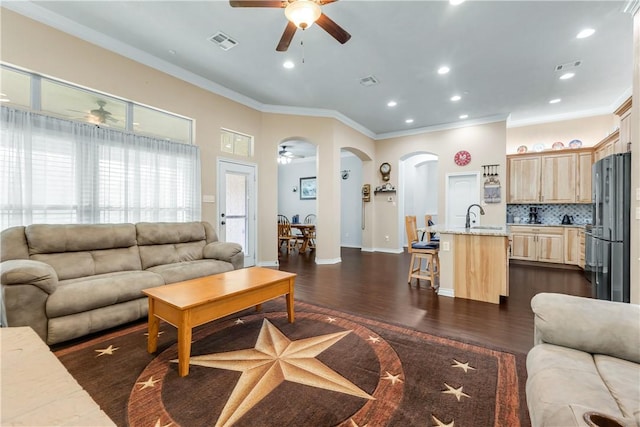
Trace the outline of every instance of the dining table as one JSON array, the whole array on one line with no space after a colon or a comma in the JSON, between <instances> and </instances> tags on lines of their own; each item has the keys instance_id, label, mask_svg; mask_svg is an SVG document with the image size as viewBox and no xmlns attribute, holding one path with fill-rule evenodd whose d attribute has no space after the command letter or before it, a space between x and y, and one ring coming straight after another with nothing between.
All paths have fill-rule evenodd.
<instances>
[{"instance_id":1,"label":"dining table","mask_svg":"<svg viewBox=\"0 0 640 427\"><path fill-rule=\"evenodd\" d=\"M309 248L314 246L314 242L312 242L313 237L315 234L315 224L299 223L291 223L291 228L300 230L301 234L302 244L299 251L304 252Z\"/></svg>"}]
</instances>

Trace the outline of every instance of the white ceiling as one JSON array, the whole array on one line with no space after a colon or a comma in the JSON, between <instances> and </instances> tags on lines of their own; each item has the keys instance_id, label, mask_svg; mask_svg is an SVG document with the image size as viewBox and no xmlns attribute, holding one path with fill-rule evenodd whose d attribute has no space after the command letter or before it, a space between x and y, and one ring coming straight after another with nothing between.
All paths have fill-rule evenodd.
<instances>
[{"instance_id":1,"label":"white ceiling","mask_svg":"<svg viewBox=\"0 0 640 427\"><path fill-rule=\"evenodd\" d=\"M345 45L341 45L316 25L304 31L298 30L287 53L274 51L287 22L282 9L260 8L232 8L226 1L59 1L17 2L3 0L1 5L205 87L261 110L333 116L375 138L461 125L460 114L468 114L467 124L508 118L509 127L612 112L632 91L632 16L623 12L625 1L467 1L456 7L445 1L371 1L343 0L323 6L323 12L353 36ZM227 52L206 39L221 30L239 43ZM573 79L561 81L555 65L582 60ZM360 78L373 75L380 83L369 88L359 84ZM594 36L577 40L576 34L587 26L596 29ZM448 75L438 75L437 68L445 63L452 69ZM295 62L295 69L285 69L282 65L287 59ZM463 96L457 103L449 100L454 93ZM399 104L392 109L385 105L392 99ZM559 104L548 104L552 98L562 98ZM406 118L414 118L414 123L406 124Z\"/></svg>"}]
</instances>

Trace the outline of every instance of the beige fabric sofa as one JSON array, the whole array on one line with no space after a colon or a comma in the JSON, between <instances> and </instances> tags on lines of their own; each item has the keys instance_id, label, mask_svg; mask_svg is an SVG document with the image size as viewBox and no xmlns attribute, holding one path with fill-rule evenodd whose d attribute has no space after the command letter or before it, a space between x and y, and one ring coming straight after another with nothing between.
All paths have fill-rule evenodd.
<instances>
[{"instance_id":1,"label":"beige fabric sofa","mask_svg":"<svg viewBox=\"0 0 640 427\"><path fill-rule=\"evenodd\" d=\"M219 242L215 230L208 222L185 223L160 223L73 225L35 225L15 227L3 230L0 236L0 271L2 319L3 326L31 326L48 345L65 341L145 317L148 309L147 297L140 293L143 289L242 268L245 257L239 244Z\"/></svg>"},{"instance_id":2,"label":"beige fabric sofa","mask_svg":"<svg viewBox=\"0 0 640 427\"><path fill-rule=\"evenodd\" d=\"M533 427L546 426L588 426L583 417L586 412L597 412L615 419L623 426L640 426L640 306L551 293L540 293L532 299L531 306L535 315L534 346L527 355L527 374L526 393L528 406Z\"/></svg>"}]
</instances>

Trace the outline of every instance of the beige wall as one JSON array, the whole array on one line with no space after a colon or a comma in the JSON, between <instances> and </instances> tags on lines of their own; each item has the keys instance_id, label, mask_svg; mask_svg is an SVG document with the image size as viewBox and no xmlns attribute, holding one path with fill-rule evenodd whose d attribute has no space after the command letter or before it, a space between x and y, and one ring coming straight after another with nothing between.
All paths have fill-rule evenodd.
<instances>
[{"instance_id":1,"label":"beige wall","mask_svg":"<svg viewBox=\"0 0 640 427\"><path fill-rule=\"evenodd\" d=\"M551 149L553 143L561 141L566 147L571 140L578 139L583 142L583 147L591 147L595 145L615 130L619 125L619 118L613 114L609 114L584 118L526 126L510 128L507 129L507 154L515 154L519 146L524 145L531 151L533 146L542 142L547 150Z\"/></svg>"},{"instance_id":2,"label":"beige wall","mask_svg":"<svg viewBox=\"0 0 640 427\"><path fill-rule=\"evenodd\" d=\"M389 162L392 166L390 182L397 186L398 178L398 166L401 160L414 153L431 153L438 156L439 195L438 200L438 217L444 220L446 216L446 195L444 190L446 186L447 174L465 172L482 172L481 165L499 164L499 175L502 185L502 203L484 205L486 215L482 221L486 224L504 224L506 219L505 189L506 169L506 126L505 121L487 124L381 140L376 142L376 163ZM377 206L376 210L374 246L379 248L396 249L402 240L399 235L405 232L403 219L398 220L399 206L386 202L386 198L373 198ZM454 154L460 150L469 150L473 160L463 168L454 164ZM382 183L379 173L374 180L375 186ZM384 239L385 235L390 235L390 242ZM478 198L482 200L482 192Z\"/></svg>"}]
</instances>

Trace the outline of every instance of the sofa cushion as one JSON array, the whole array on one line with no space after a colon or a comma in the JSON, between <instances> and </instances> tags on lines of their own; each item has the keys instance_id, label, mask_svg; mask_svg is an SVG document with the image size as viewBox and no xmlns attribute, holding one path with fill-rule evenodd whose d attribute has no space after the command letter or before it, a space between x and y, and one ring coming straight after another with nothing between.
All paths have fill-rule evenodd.
<instances>
[{"instance_id":1,"label":"sofa cushion","mask_svg":"<svg viewBox=\"0 0 640 427\"><path fill-rule=\"evenodd\" d=\"M137 238L138 245L150 245L182 243L197 241L206 241L206 235L204 225L200 222L190 222L186 223L140 223L136 224Z\"/></svg>"},{"instance_id":2,"label":"sofa cushion","mask_svg":"<svg viewBox=\"0 0 640 427\"><path fill-rule=\"evenodd\" d=\"M42 254L99 250L103 249L126 248L136 245L136 233L134 224L93 224L89 225L79 224L68 225L34 224L26 227L25 232L29 247L30 255Z\"/></svg>"},{"instance_id":3,"label":"sofa cushion","mask_svg":"<svg viewBox=\"0 0 640 427\"><path fill-rule=\"evenodd\" d=\"M234 269L232 264L227 262L209 259L195 261L181 262L172 264L160 265L150 268L146 271L151 271L162 276L167 284L173 283L230 271Z\"/></svg>"},{"instance_id":4,"label":"sofa cushion","mask_svg":"<svg viewBox=\"0 0 640 427\"><path fill-rule=\"evenodd\" d=\"M600 376L592 355L581 351L551 344L540 344L533 347L527 355L527 374L526 393L528 406L533 426L555 425L560 426L575 426L575 417L569 405L575 404L598 409L599 411L619 418L623 417L618 405L603 382Z\"/></svg>"},{"instance_id":5,"label":"sofa cushion","mask_svg":"<svg viewBox=\"0 0 640 427\"><path fill-rule=\"evenodd\" d=\"M44 254L32 255L30 259L41 261L51 265L56 271L60 280L79 278L98 274L102 274L114 272L136 270L141 270L140 256L136 245L128 248L109 249L90 251Z\"/></svg>"},{"instance_id":6,"label":"sofa cushion","mask_svg":"<svg viewBox=\"0 0 640 427\"><path fill-rule=\"evenodd\" d=\"M64 281L60 282L55 292L49 296L46 305L47 317L52 318L64 316L124 302L144 297L141 290L166 284L161 276L150 271L126 271L92 276Z\"/></svg>"},{"instance_id":7,"label":"sofa cushion","mask_svg":"<svg viewBox=\"0 0 640 427\"><path fill-rule=\"evenodd\" d=\"M29 259L29 250L24 232L25 228L24 226L16 226L1 231L0 236L0 261L4 262L8 260L23 259Z\"/></svg>"},{"instance_id":8,"label":"sofa cushion","mask_svg":"<svg viewBox=\"0 0 640 427\"><path fill-rule=\"evenodd\" d=\"M603 355L594 355L594 359L596 367L603 381L620 408L622 414L626 417L632 418L637 417L640 413L640 364L609 356Z\"/></svg>"},{"instance_id":9,"label":"sofa cushion","mask_svg":"<svg viewBox=\"0 0 640 427\"><path fill-rule=\"evenodd\" d=\"M139 247L140 258L143 270L153 267L161 265L170 264L186 261L198 260L203 258L203 249L206 243L204 240L195 242L175 244L164 244L144 246Z\"/></svg>"}]
</instances>

